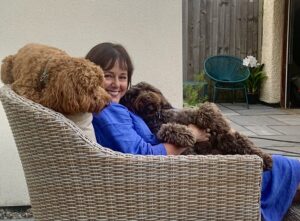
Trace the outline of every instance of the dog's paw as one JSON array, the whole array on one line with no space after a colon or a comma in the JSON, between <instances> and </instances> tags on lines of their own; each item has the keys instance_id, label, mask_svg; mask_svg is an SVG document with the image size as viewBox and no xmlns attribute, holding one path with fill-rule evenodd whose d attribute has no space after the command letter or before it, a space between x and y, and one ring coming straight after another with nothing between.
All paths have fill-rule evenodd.
<instances>
[{"instance_id":1,"label":"dog's paw","mask_svg":"<svg viewBox=\"0 0 300 221\"><path fill-rule=\"evenodd\" d=\"M157 134L158 139L162 140L161 141L173 144L179 147L193 147L196 142L196 140L191 131L184 125L173 123L166 123L168 124L163 124Z\"/></svg>"},{"instance_id":2,"label":"dog's paw","mask_svg":"<svg viewBox=\"0 0 300 221\"><path fill-rule=\"evenodd\" d=\"M210 128L211 131L215 131L219 133L223 133L228 131L230 130L230 126L229 122L223 115L217 105L213 103L206 102L200 106L196 112L196 116L194 124L201 128Z\"/></svg>"}]
</instances>

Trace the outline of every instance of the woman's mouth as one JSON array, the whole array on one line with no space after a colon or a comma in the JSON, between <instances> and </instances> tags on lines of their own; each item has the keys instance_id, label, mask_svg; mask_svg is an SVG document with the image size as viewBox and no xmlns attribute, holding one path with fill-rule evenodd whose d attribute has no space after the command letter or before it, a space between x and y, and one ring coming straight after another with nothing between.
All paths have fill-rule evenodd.
<instances>
[{"instance_id":1,"label":"woman's mouth","mask_svg":"<svg viewBox=\"0 0 300 221\"><path fill-rule=\"evenodd\" d=\"M110 95L114 97L119 95L119 91L107 91Z\"/></svg>"}]
</instances>

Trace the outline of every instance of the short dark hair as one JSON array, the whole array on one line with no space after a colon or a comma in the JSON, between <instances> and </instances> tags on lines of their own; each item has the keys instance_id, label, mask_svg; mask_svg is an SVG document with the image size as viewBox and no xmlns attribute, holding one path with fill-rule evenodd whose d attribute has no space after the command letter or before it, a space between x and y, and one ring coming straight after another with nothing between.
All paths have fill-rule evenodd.
<instances>
[{"instance_id":1,"label":"short dark hair","mask_svg":"<svg viewBox=\"0 0 300 221\"><path fill-rule=\"evenodd\" d=\"M101 43L93 47L88 53L85 58L93 62L98 65L105 71L110 70L114 66L116 61L119 61L120 68L127 70L128 76L128 88L131 84L131 82L133 71L133 65L129 55L126 50L122 45L108 42L104 42L106 43Z\"/></svg>"}]
</instances>

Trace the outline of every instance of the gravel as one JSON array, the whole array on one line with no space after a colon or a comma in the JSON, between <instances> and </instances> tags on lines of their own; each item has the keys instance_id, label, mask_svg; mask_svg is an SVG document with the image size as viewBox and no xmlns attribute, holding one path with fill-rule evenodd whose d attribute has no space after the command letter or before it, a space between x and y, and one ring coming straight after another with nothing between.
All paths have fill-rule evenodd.
<instances>
[{"instance_id":1,"label":"gravel","mask_svg":"<svg viewBox=\"0 0 300 221\"><path fill-rule=\"evenodd\" d=\"M18 219L25 218L33 218L33 213L32 215L31 208L28 206L24 206L20 207L0 207L0 220Z\"/></svg>"}]
</instances>

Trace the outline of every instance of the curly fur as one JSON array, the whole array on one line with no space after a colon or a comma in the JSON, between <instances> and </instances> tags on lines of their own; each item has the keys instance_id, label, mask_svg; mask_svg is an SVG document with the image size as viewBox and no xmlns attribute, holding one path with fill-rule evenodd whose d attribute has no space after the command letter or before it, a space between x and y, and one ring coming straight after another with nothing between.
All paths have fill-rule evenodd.
<instances>
[{"instance_id":1,"label":"curly fur","mask_svg":"<svg viewBox=\"0 0 300 221\"><path fill-rule=\"evenodd\" d=\"M152 132L156 134L161 141L171 143L180 146L191 147L183 154L254 154L260 156L264 162L264 169L270 169L272 166L272 159L270 155L264 152L259 148L245 136L231 129L227 119L224 117L219 109L215 104L207 102L196 108L174 109L164 96L158 89L147 83L141 82L128 90L121 100L120 103L126 106L131 111L142 117ZM204 129L211 134L210 138L208 142L197 142L187 127L188 124L193 124L202 129Z\"/></svg>"},{"instance_id":2,"label":"curly fur","mask_svg":"<svg viewBox=\"0 0 300 221\"><path fill-rule=\"evenodd\" d=\"M18 94L59 112L66 114L70 114L90 112L98 112L110 101L110 97L102 87L104 76L103 71L95 64L83 58L77 58L71 57L65 52L56 48L38 44L27 44L17 52L17 54L8 56L2 61L1 72L1 80L6 84L11 84L12 89ZM46 77L43 81L40 76L46 71Z\"/></svg>"}]
</instances>

